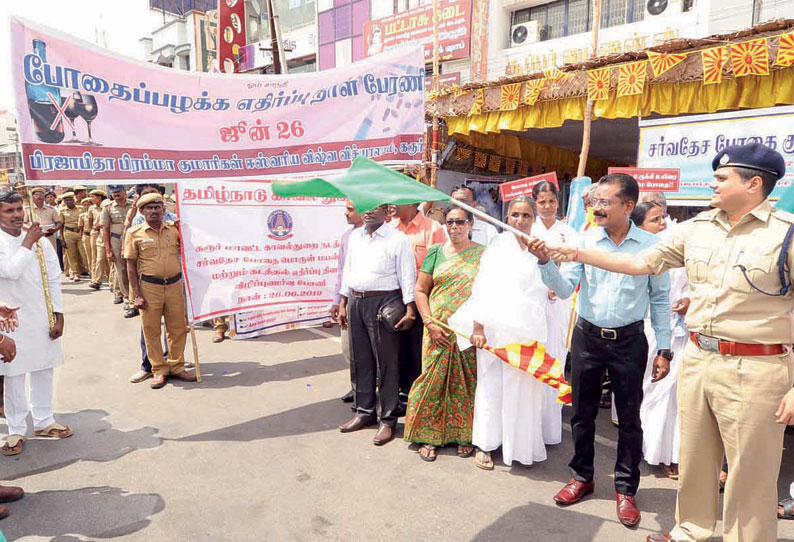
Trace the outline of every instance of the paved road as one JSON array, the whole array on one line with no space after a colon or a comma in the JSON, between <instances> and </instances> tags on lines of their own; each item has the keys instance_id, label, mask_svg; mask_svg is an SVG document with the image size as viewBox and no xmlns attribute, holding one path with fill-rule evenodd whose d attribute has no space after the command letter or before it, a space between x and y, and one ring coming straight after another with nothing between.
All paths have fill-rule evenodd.
<instances>
[{"instance_id":1,"label":"paved road","mask_svg":"<svg viewBox=\"0 0 794 542\"><path fill-rule=\"evenodd\" d=\"M413 449L400 439L378 449L371 444L373 428L344 436L335 429L351 412L338 398L348 389L348 378L335 330L301 330L251 341L230 341L213 346L210 329L197 330L205 381L201 384L168 384L163 390L150 390L147 383L132 385L126 379L138 367L138 320L124 320L107 291L92 292L84 285L64 284L66 306L65 365L58 373L56 395L57 418L77 430L75 436L63 441L28 440L24 453L16 458L0 458L0 479L25 486L27 498L11 505L13 515L0 523L9 540L70 542L91 540L160 541L480 541L643 541L649 532L672 527L676 484L646 465L638 499L644 516L639 530L628 530L616 522L611 477L617 433L602 412L597 441L597 487L594 497L570 509L557 508L550 499L567 477L566 465L571 451L570 432L565 432L563 444L549 448L549 459L530 468L497 466L495 472L482 472L447 448L433 464L422 463ZM780 539L794 541L794 524L781 522ZM785 455L785 480L794 480L793 452Z\"/></svg>"}]
</instances>

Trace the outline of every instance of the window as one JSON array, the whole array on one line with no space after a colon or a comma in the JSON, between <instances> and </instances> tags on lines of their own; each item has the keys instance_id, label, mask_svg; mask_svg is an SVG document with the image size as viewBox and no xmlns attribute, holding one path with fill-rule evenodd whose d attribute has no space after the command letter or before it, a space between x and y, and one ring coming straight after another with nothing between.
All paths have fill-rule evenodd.
<instances>
[{"instance_id":1,"label":"window","mask_svg":"<svg viewBox=\"0 0 794 542\"><path fill-rule=\"evenodd\" d=\"M558 0L544 5L520 10L513 13L513 25L533 21L537 21L539 35L539 42L583 33L591 30L593 14L590 0ZM607 28L636 22L644 20L645 0L601 0L601 28Z\"/></svg>"}]
</instances>

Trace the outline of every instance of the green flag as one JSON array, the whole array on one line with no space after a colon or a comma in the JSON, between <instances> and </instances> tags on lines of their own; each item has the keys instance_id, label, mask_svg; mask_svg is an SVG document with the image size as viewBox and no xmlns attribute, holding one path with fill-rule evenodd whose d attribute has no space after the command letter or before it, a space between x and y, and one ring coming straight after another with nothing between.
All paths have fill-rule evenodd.
<instances>
[{"instance_id":1,"label":"green flag","mask_svg":"<svg viewBox=\"0 0 794 542\"><path fill-rule=\"evenodd\" d=\"M357 157L345 174L330 180L319 178L296 182L276 182L272 184L273 193L282 197L320 197L349 199L360 213L384 204L411 204L429 201L450 201L448 195L365 157Z\"/></svg>"}]
</instances>

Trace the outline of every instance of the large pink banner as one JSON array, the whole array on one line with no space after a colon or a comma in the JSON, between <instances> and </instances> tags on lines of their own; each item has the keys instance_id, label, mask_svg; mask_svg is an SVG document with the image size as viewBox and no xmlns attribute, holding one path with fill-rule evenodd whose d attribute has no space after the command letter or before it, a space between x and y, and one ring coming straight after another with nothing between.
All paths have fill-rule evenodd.
<instances>
[{"instance_id":1,"label":"large pink banner","mask_svg":"<svg viewBox=\"0 0 794 542\"><path fill-rule=\"evenodd\" d=\"M419 162L422 156L424 128L424 57L421 48L401 49L333 71L281 76L245 76L186 72L114 56L104 49L29 22L11 18L12 68L26 175L31 185L79 181L133 184L147 180L178 181L191 179L256 177L283 178L306 172L332 172L346 169L355 157L363 155L385 163Z\"/></svg>"}]
</instances>

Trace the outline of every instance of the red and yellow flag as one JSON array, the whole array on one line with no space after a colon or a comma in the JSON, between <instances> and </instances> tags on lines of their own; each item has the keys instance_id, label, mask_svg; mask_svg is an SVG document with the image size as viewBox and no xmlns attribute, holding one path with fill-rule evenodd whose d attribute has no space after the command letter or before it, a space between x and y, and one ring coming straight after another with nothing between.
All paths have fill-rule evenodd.
<instances>
[{"instance_id":1,"label":"red and yellow flag","mask_svg":"<svg viewBox=\"0 0 794 542\"><path fill-rule=\"evenodd\" d=\"M542 89L545 84L546 80L545 78L536 79L525 81L524 103L531 106L536 103Z\"/></svg>"},{"instance_id":2,"label":"red and yellow flag","mask_svg":"<svg viewBox=\"0 0 794 542\"><path fill-rule=\"evenodd\" d=\"M512 84L501 85L500 110L504 111L515 110L519 106L520 100L520 95L521 83L516 83Z\"/></svg>"},{"instance_id":3,"label":"red and yellow flag","mask_svg":"<svg viewBox=\"0 0 794 542\"><path fill-rule=\"evenodd\" d=\"M768 51L765 38L735 44L731 44L731 60L735 77L741 77L751 75L769 75Z\"/></svg>"},{"instance_id":4,"label":"red and yellow flag","mask_svg":"<svg viewBox=\"0 0 794 542\"><path fill-rule=\"evenodd\" d=\"M602 68L599 69L587 71L587 80L588 100L595 101L604 100L608 99L610 82L610 68Z\"/></svg>"},{"instance_id":5,"label":"red and yellow flag","mask_svg":"<svg viewBox=\"0 0 794 542\"><path fill-rule=\"evenodd\" d=\"M519 159L517 167L517 174L522 177L527 177L529 174L530 167L530 163L525 161L520 161Z\"/></svg>"},{"instance_id":6,"label":"red and yellow flag","mask_svg":"<svg viewBox=\"0 0 794 542\"><path fill-rule=\"evenodd\" d=\"M543 72L546 79L550 81L555 82L567 77L567 74L555 66L551 68L547 69Z\"/></svg>"},{"instance_id":7,"label":"red and yellow flag","mask_svg":"<svg viewBox=\"0 0 794 542\"><path fill-rule=\"evenodd\" d=\"M504 173L507 174L511 175L515 173L515 171L517 160L509 158L505 158L504 163Z\"/></svg>"},{"instance_id":8,"label":"red and yellow flag","mask_svg":"<svg viewBox=\"0 0 794 542\"><path fill-rule=\"evenodd\" d=\"M502 157L495 155L490 155L488 163L488 169L493 172L498 173L500 172L501 168L502 161Z\"/></svg>"},{"instance_id":9,"label":"red and yellow flag","mask_svg":"<svg viewBox=\"0 0 794 542\"><path fill-rule=\"evenodd\" d=\"M617 95L618 97L642 94L643 92L646 79L647 69L645 60L620 66L619 69L618 88Z\"/></svg>"},{"instance_id":10,"label":"red and yellow flag","mask_svg":"<svg viewBox=\"0 0 794 542\"><path fill-rule=\"evenodd\" d=\"M723 68L728 58L727 50L724 46L720 46L701 51L701 55L703 67L703 76L704 84L716 84L722 81Z\"/></svg>"},{"instance_id":11,"label":"red and yellow flag","mask_svg":"<svg viewBox=\"0 0 794 542\"><path fill-rule=\"evenodd\" d=\"M487 163L488 156L486 153L478 152L474 152L474 166L480 168L485 168Z\"/></svg>"},{"instance_id":12,"label":"red and yellow flag","mask_svg":"<svg viewBox=\"0 0 794 542\"><path fill-rule=\"evenodd\" d=\"M651 51L647 51L648 57L655 77L658 77L686 59L686 54L662 53Z\"/></svg>"},{"instance_id":13,"label":"red and yellow flag","mask_svg":"<svg viewBox=\"0 0 794 542\"><path fill-rule=\"evenodd\" d=\"M474 91L474 100L471 108L469 112L469 116L481 114L485 102L484 95L484 89L479 89Z\"/></svg>"},{"instance_id":14,"label":"red and yellow flag","mask_svg":"<svg viewBox=\"0 0 794 542\"><path fill-rule=\"evenodd\" d=\"M547 353L545 346L537 341L527 344L512 343L499 348L494 348L486 345L485 349L508 364L532 376L539 381L557 390L557 402L564 404L571 404L572 400L570 386L564 378L562 362Z\"/></svg>"},{"instance_id":15,"label":"red and yellow flag","mask_svg":"<svg viewBox=\"0 0 794 542\"><path fill-rule=\"evenodd\" d=\"M789 32L789 33L781 35L779 39L779 46L775 65L780 66L790 66L794 65L794 32Z\"/></svg>"}]
</instances>

